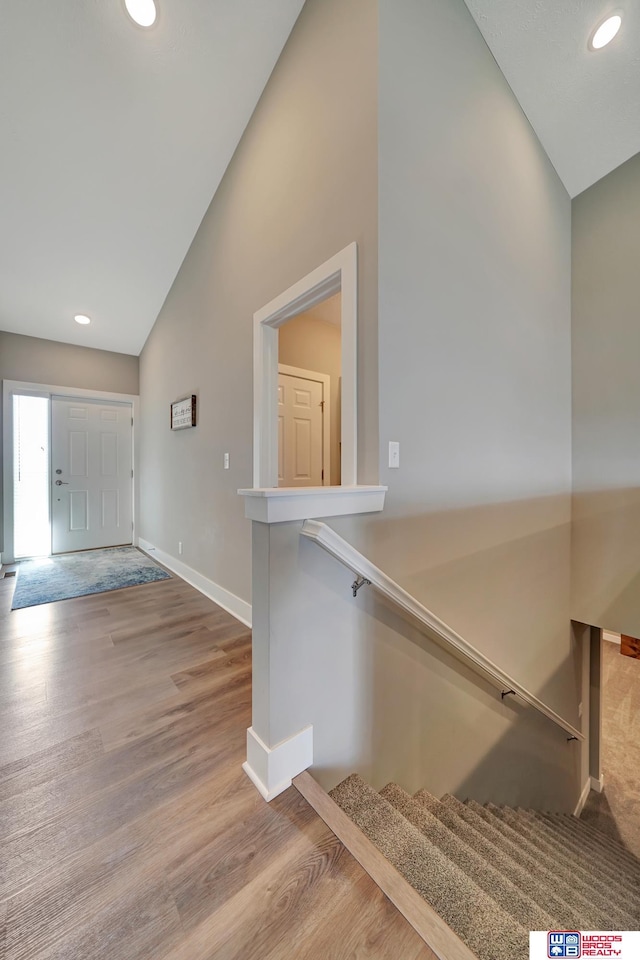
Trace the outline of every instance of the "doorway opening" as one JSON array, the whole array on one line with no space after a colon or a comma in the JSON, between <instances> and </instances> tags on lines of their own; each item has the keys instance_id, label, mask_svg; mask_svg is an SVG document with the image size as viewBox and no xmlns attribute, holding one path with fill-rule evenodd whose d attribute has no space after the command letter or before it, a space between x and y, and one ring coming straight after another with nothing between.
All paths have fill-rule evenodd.
<instances>
[{"instance_id":1,"label":"doorway opening","mask_svg":"<svg viewBox=\"0 0 640 960\"><path fill-rule=\"evenodd\" d=\"M633 722L640 708L640 641L614 631L591 628L596 636L592 642L592 692L596 688L598 712L595 717L596 729L591 730L592 740L595 734L598 751L596 771L597 781L592 780L592 790L581 815L582 819L617 842L622 844L636 856L640 856L640 820L636 800L640 787L640 773L634 759L638 744Z\"/></svg>"},{"instance_id":2,"label":"doorway opening","mask_svg":"<svg viewBox=\"0 0 640 960\"><path fill-rule=\"evenodd\" d=\"M134 417L138 398L134 396L5 379L2 384L2 525L4 533L0 562L11 565L14 561L82 550L130 544L135 540L134 515Z\"/></svg>"},{"instance_id":3,"label":"doorway opening","mask_svg":"<svg viewBox=\"0 0 640 960\"><path fill-rule=\"evenodd\" d=\"M341 485L341 367L342 361L341 296L338 292L283 323L278 330L278 485L286 487Z\"/></svg>"},{"instance_id":4,"label":"doorway opening","mask_svg":"<svg viewBox=\"0 0 640 960\"><path fill-rule=\"evenodd\" d=\"M20 558L49 556L51 548L50 487L49 398L27 395L13 395L13 506L14 528L14 556Z\"/></svg>"},{"instance_id":5,"label":"doorway opening","mask_svg":"<svg viewBox=\"0 0 640 960\"><path fill-rule=\"evenodd\" d=\"M326 454L335 462L328 472L336 478L338 468L340 478L337 484L329 483L325 474L324 483L305 483L310 487L321 485L339 487L337 493L341 495L349 488L357 488L357 327L358 307L357 284L357 245L352 243L263 307L254 314L254 475L253 490L268 490L285 486L279 475L279 362L285 362L280 356L280 336L284 333L283 344L289 337L283 328L300 316L331 301L337 295L334 305L339 306L340 324L340 374L338 378L339 402L333 405L338 412L340 425L339 434L334 430ZM298 368L312 373L316 372L318 358L314 355L311 361ZM338 443L340 451L331 457L331 445ZM332 382L328 393L335 392Z\"/></svg>"}]
</instances>

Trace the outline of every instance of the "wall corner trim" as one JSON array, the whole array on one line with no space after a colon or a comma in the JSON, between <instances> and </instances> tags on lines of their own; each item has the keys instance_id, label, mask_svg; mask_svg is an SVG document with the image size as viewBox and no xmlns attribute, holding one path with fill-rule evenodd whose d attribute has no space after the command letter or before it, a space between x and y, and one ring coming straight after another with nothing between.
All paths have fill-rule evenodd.
<instances>
[{"instance_id":1,"label":"wall corner trim","mask_svg":"<svg viewBox=\"0 0 640 960\"><path fill-rule=\"evenodd\" d=\"M160 563L232 615L241 622L250 627L252 626L252 609L251 605L215 582L207 578L181 561L155 546L139 536L137 544L142 551Z\"/></svg>"},{"instance_id":2,"label":"wall corner trim","mask_svg":"<svg viewBox=\"0 0 640 960\"><path fill-rule=\"evenodd\" d=\"M270 801L291 786L293 778L311 766L313 761L313 727L309 725L294 735L282 741L271 748L266 745L250 726L247 731L247 760L243 765L243 769L265 800Z\"/></svg>"},{"instance_id":3,"label":"wall corner trim","mask_svg":"<svg viewBox=\"0 0 640 960\"><path fill-rule=\"evenodd\" d=\"M592 777L590 779L590 783L591 789L597 793L602 793L604 790L604 778L602 774L599 779Z\"/></svg>"},{"instance_id":4,"label":"wall corner trim","mask_svg":"<svg viewBox=\"0 0 640 960\"><path fill-rule=\"evenodd\" d=\"M588 777L585 783L579 799L573 814L576 818L580 816L589 796L592 786L592 778Z\"/></svg>"}]
</instances>

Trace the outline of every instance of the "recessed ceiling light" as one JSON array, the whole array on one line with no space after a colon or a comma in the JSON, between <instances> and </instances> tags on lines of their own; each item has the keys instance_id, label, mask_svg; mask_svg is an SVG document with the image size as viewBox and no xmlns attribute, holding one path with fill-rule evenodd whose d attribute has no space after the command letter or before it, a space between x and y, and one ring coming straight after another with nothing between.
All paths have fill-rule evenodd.
<instances>
[{"instance_id":1,"label":"recessed ceiling light","mask_svg":"<svg viewBox=\"0 0 640 960\"><path fill-rule=\"evenodd\" d=\"M78 324L85 325L90 324L91 320L88 316L84 315L75 315L74 319Z\"/></svg>"},{"instance_id":2,"label":"recessed ceiling light","mask_svg":"<svg viewBox=\"0 0 640 960\"><path fill-rule=\"evenodd\" d=\"M597 50L602 48L612 41L617 34L620 28L622 20L620 15L613 15L604 20L594 31L589 42L589 47L593 50Z\"/></svg>"},{"instance_id":3,"label":"recessed ceiling light","mask_svg":"<svg viewBox=\"0 0 640 960\"><path fill-rule=\"evenodd\" d=\"M153 25L157 17L157 12L155 0L125 0L125 4L127 11L132 19L139 25L145 27L149 27Z\"/></svg>"}]
</instances>

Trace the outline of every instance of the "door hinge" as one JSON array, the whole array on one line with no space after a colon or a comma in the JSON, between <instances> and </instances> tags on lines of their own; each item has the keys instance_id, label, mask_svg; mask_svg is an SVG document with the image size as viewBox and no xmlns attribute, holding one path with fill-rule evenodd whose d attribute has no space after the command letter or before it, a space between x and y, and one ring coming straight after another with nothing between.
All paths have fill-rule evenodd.
<instances>
[{"instance_id":1,"label":"door hinge","mask_svg":"<svg viewBox=\"0 0 640 960\"><path fill-rule=\"evenodd\" d=\"M133 426L134 422L133 417L131 417L131 426Z\"/></svg>"},{"instance_id":2,"label":"door hinge","mask_svg":"<svg viewBox=\"0 0 640 960\"><path fill-rule=\"evenodd\" d=\"M321 474L321 479L324 480L324 469L322 469Z\"/></svg>"},{"instance_id":3,"label":"door hinge","mask_svg":"<svg viewBox=\"0 0 640 960\"><path fill-rule=\"evenodd\" d=\"M132 468L131 470L131 478L133 478L134 474L134 472Z\"/></svg>"},{"instance_id":4,"label":"door hinge","mask_svg":"<svg viewBox=\"0 0 640 960\"><path fill-rule=\"evenodd\" d=\"M325 402L323 399L320 403L321 409L324 410Z\"/></svg>"}]
</instances>

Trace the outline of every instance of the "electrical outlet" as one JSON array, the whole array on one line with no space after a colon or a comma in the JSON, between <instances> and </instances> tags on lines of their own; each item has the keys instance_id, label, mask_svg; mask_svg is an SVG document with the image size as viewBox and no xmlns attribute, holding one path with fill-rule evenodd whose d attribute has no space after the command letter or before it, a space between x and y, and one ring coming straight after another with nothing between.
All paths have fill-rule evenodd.
<instances>
[{"instance_id":1,"label":"electrical outlet","mask_svg":"<svg viewBox=\"0 0 640 960\"><path fill-rule=\"evenodd\" d=\"M179 555L182 555L183 553L183 542L181 541L179 541L178 545L178 549Z\"/></svg>"},{"instance_id":2,"label":"electrical outlet","mask_svg":"<svg viewBox=\"0 0 640 960\"><path fill-rule=\"evenodd\" d=\"M230 466L230 456L228 452L224 452L224 470L228 470Z\"/></svg>"},{"instance_id":3,"label":"electrical outlet","mask_svg":"<svg viewBox=\"0 0 640 960\"><path fill-rule=\"evenodd\" d=\"M399 442L389 441L389 451L388 464L389 468L399 468L400 448Z\"/></svg>"}]
</instances>

